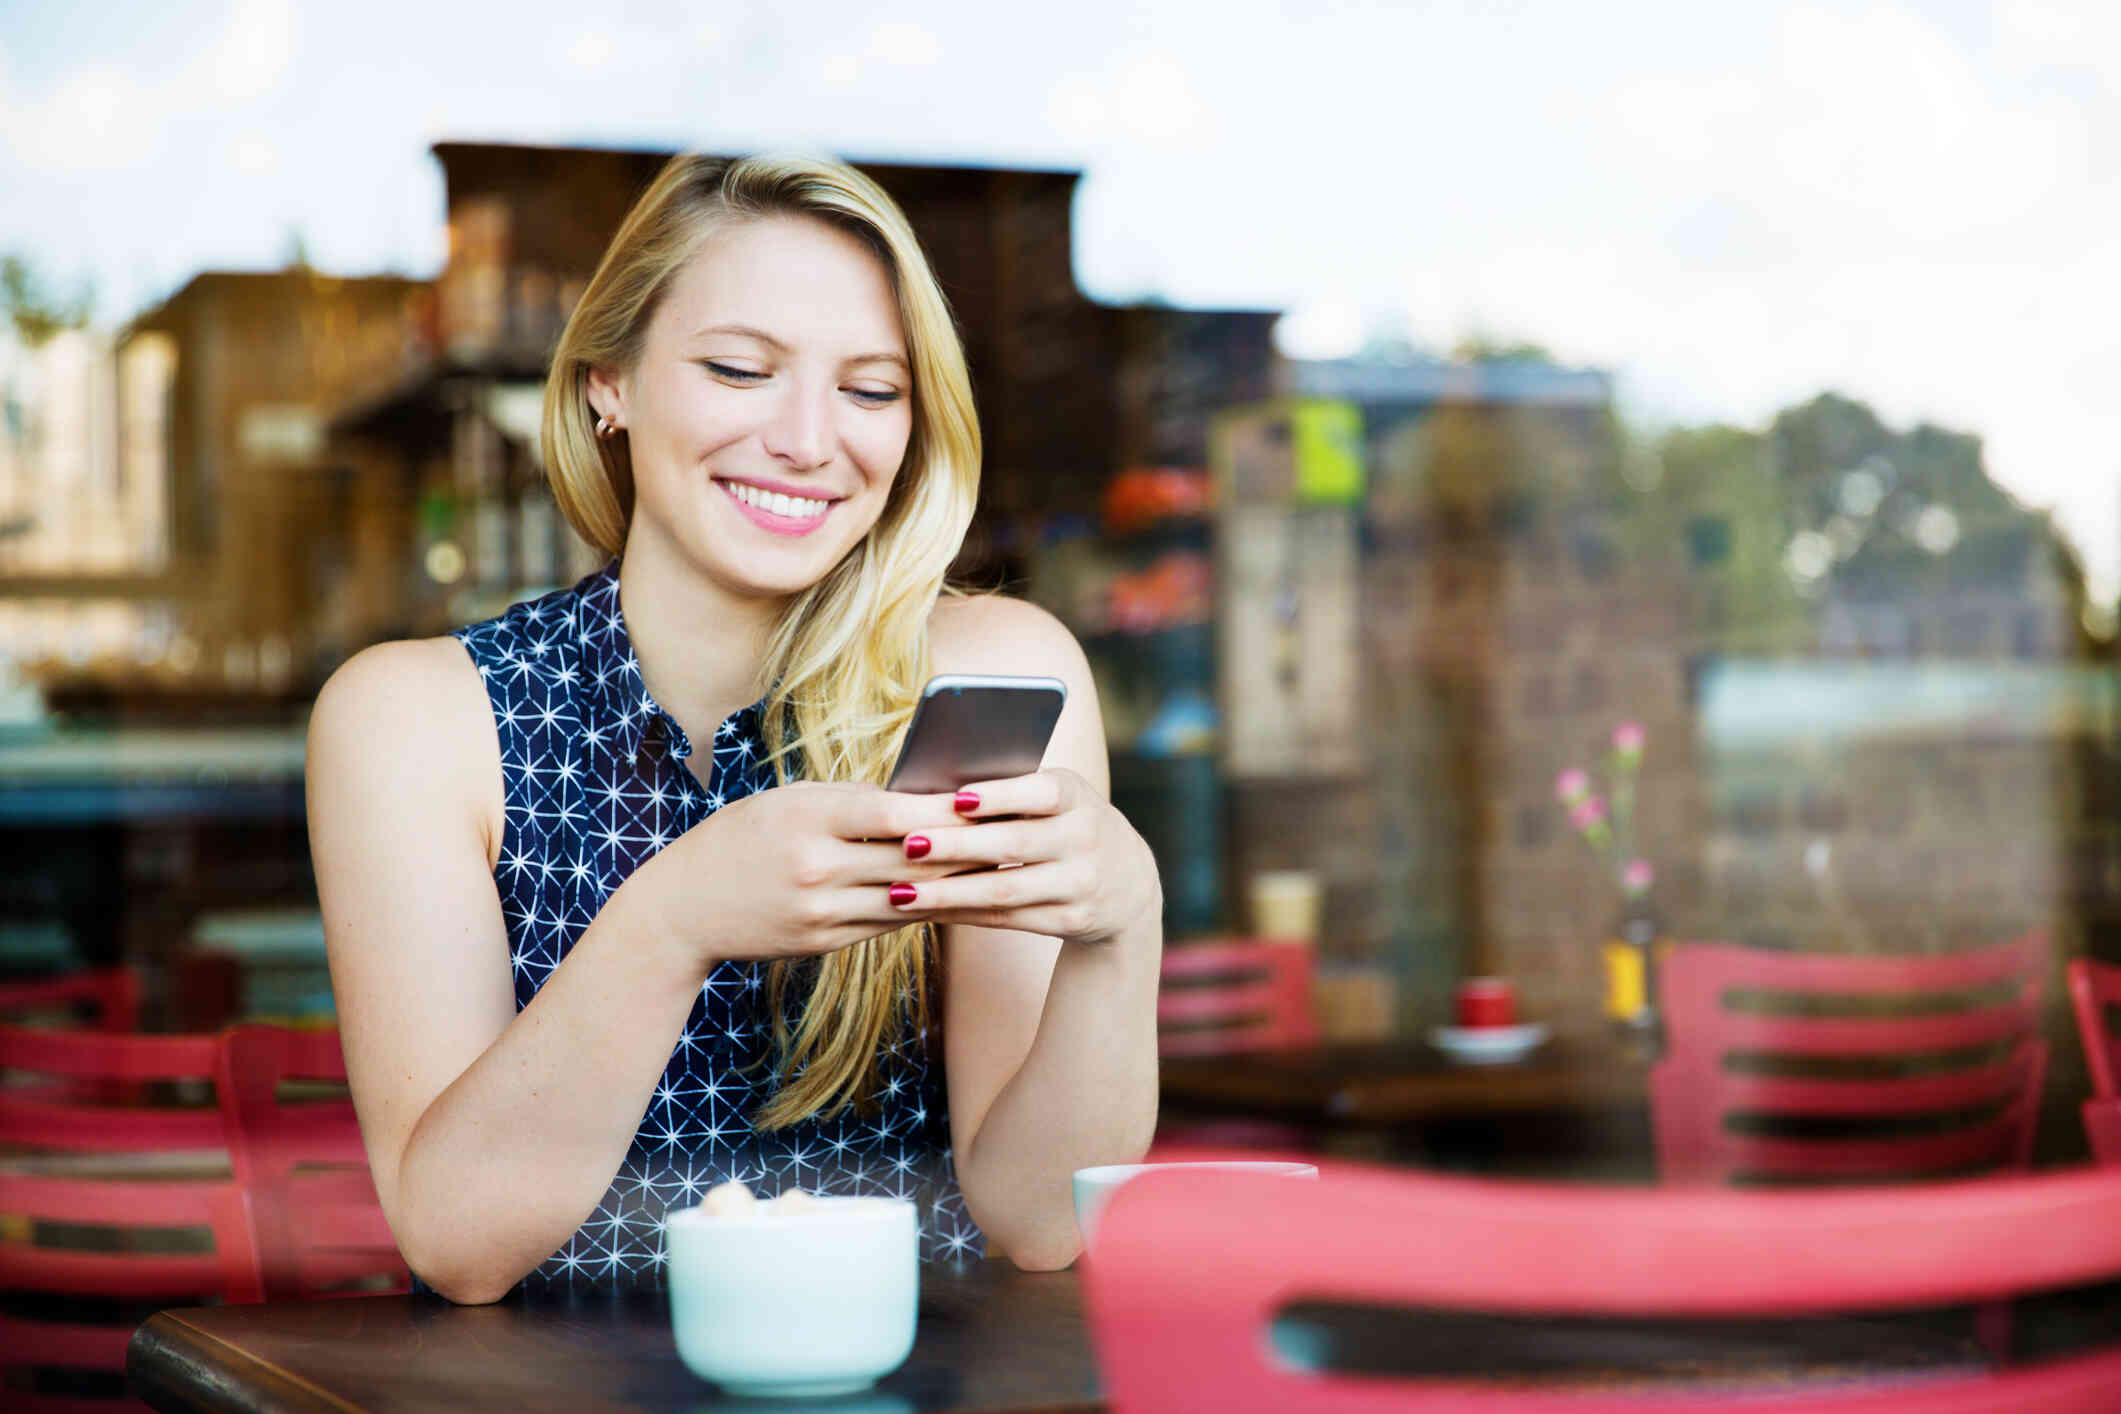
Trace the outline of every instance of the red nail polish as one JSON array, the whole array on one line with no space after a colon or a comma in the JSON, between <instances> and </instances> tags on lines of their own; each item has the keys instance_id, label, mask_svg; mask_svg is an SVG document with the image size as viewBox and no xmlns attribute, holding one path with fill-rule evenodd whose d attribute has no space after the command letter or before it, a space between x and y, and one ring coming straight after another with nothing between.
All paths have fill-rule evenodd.
<instances>
[{"instance_id":1,"label":"red nail polish","mask_svg":"<svg viewBox=\"0 0 2121 1414\"><path fill-rule=\"evenodd\" d=\"M977 793L969 791L958 791L954 799L954 809L961 814L968 814L978 809L980 802L980 798Z\"/></svg>"},{"instance_id":2,"label":"red nail polish","mask_svg":"<svg viewBox=\"0 0 2121 1414\"><path fill-rule=\"evenodd\" d=\"M893 906L903 906L912 902L918 893L915 886L909 883L894 883L889 887L888 894L889 900Z\"/></svg>"},{"instance_id":3,"label":"red nail polish","mask_svg":"<svg viewBox=\"0 0 2121 1414\"><path fill-rule=\"evenodd\" d=\"M929 854L932 847L931 843L925 836L913 835L907 837L904 842L904 853L909 860L918 860Z\"/></svg>"}]
</instances>

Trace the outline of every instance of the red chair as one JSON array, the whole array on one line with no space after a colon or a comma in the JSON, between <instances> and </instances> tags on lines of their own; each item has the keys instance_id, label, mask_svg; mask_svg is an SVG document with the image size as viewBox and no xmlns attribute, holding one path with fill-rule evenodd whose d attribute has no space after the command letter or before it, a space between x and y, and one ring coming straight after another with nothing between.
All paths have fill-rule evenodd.
<instances>
[{"instance_id":1,"label":"red chair","mask_svg":"<svg viewBox=\"0 0 2121 1414\"><path fill-rule=\"evenodd\" d=\"M1320 1036L1313 1003L1313 953L1307 943L1270 940L1229 940L1180 943L1165 948L1158 1005L1159 1050L1162 1055L1218 1054L1316 1044ZM1299 1128L1267 1121L1234 1118L1189 1120L1160 1125L1149 1162L1177 1162L1209 1157L1258 1157L1260 1149L1300 1153L1314 1147L1311 1137Z\"/></svg>"},{"instance_id":2,"label":"red chair","mask_svg":"<svg viewBox=\"0 0 2121 1414\"><path fill-rule=\"evenodd\" d=\"M1303 943L1264 940L1235 940L1173 944L1163 952L1157 1014L1160 1053L1167 1055L1204 1054L1313 1045L1320 1038L1312 1001L1313 960L1311 949Z\"/></svg>"},{"instance_id":3,"label":"red chair","mask_svg":"<svg viewBox=\"0 0 2121 1414\"><path fill-rule=\"evenodd\" d=\"M2116 1089L2116 1073L2121 1070L2121 1045L2105 1021L2106 1008L2121 1005L2121 966L2079 958L2070 961L2067 971L2069 990L2079 1036L2093 1086L2093 1095L2082 1103L2082 1116L2087 1138L2096 1161L2104 1165L2121 1165L2121 1092Z\"/></svg>"},{"instance_id":4,"label":"red chair","mask_svg":"<svg viewBox=\"0 0 2121 1414\"><path fill-rule=\"evenodd\" d=\"M327 1082L341 1087L347 1077L338 1030L245 1025L224 1033L217 1076L233 1168L247 1199L258 1254L263 1295L267 1300L408 1287L409 1277L376 1195L353 1105L342 1097L295 1099L280 1094L286 1082Z\"/></svg>"},{"instance_id":5,"label":"red chair","mask_svg":"<svg viewBox=\"0 0 2121 1414\"><path fill-rule=\"evenodd\" d=\"M2033 931L2007 944L1955 953L1895 957L1781 953L1726 944L1680 944L1658 970L1668 1049L1649 1079L1660 1172L1668 1183L1946 1176L1984 1167L2024 1167L2029 1160L2046 1058L2037 1012L2049 954L2046 934Z\"/></svg>"},{"instance_id":6,"label":"red chair","mask_svg":"<svg viewBox=\"0 0 2121 1414\"><path fill-rule=\"evenodd\" d=\"M95 1298L99 1304L245 1299L257 1291L257 1262L242 1194L229 1172L220 1108L206 1099L218 1058L215 1037L147 1036L0 1026L0 1070L12 1074L0 1093L0 1143L10 1151L0 1162L0 1289L46 1297ZM0 1362L11 1385L90 1371L115 1391L121 1386L125 1344L142 1313L104 1323L9 1316L0 1328ZM8 1408L138 1410L131 1400L40 1394L32 1388L8 1389ZM154 1104L155 1091L197 1090L196 1104Z\"/></svg>"},{"instance_id":7,"label":"red chair","mask_svg":"<svg viewBox=\"0 0 2121 1414\"><path fill-rule=\"evenodd\" d=\"M85 1008L94 1014L85 1023L99 1030L117 1033L132 1032L138 1025L140 994L139 975L129 966L86 971L53 978L0 984L0 1019L19 1025L49 1013L61 1016L71 1025L84 1023L75 1013Z\"/></svg>"},{"instance_id":8,"label":"red chair","mask_svg":"<svg viewBox=\"0 0 2121 1414\"><path fill-rule=\"evenodd\" d=\"M1116 1414L1203 1410L1289 1414L1648 1414L1723 1414L1735 1405L1821 1414L2000 1414L2111 1411L2121 1388L2121 1348L1995 1372L1947 1345L1948 1364L1854 1380L1844 1366L1813 1387L1792 1387L1788 1371L1767 1372L1760 1389L1652 1387L1615 1394L1608 1370L1589 1371L1584 1388L1515 1387L1462 1374L1350 1374L1298 1366L1273 1355L1269 1331L1284 1308L1299 1302L1421 1308L1491 1317L1667 1320L1813 1317L1974 1303L2121 1277L2121 1183L2102 1171L1852 1190L1748 1193L1495 1182L1326 1165L1315 1183L1197 1170L1146 1174L1112 1196L1084 1271L1086 1305L1104 1384ZM1390 1332L1401 1368L1414 1348L1403 1328ZM1467 1357L1433 1336L1442 1364ZM1602 1341L1591 1361L1613 1363Z\"/></svg>"}]
</instances>

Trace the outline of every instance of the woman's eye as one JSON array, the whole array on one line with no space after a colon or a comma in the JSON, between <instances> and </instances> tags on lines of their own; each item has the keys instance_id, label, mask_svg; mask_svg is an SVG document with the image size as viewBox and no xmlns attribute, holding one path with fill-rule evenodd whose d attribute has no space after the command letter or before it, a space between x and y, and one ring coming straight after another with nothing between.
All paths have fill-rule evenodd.
<instances>
[{"instance_id":1,"label":"woman's eye","mask_svg":"<svg viewBox=\"0 0 2121 1414\"><path fill-rule=\"evenodd\" d=\"M897 390L856 389L845 390L859 402L868 406L881 407L897 401L901 395Z\"/></svg>"},{"instance_id":2,"label":"woman's eye","mask_svg":"<svg viewBox=\"0 0 2121 1414\"><path fill-rule=\"evenodd\" d=\"M704 362L707 369L718 377L742 383L752 383L764 380L769 375L759 371L744 369L708 360Z\"/></svg>"}]
</instances>

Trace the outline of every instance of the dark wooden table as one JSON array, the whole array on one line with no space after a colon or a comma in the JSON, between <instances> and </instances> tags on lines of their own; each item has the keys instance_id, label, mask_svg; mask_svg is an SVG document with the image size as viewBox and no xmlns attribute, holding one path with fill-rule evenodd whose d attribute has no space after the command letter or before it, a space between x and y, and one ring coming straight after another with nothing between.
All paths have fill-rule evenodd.
<instances>
[{"instance_id":1,"label":"dark wooden table","mask_svg":"<svg viewBox=\"0 0 2121 1414\"><path fill-rule=\"evenodd\" d=\"M745 1411L762 1414L914 1414L918 1411L1028 1411L1087 1414L1103 1409L1076 1273L1025 1274L1000 1261L925 1271L917 1342L908 1363L865 1393L829 1400L736 1401L686 1371L675 1351L664 1300L651 1296L520 1297L488 1307L454 1307L434 1297L385 1297L167 1311L151 1317L133 1338L127 1370L135 1391L160 1411L274 1411L281 1414L418 1414L422 1411ZM1664 1322L1487 1316L1297 1305L1269 1337L1285 1359L1374 1378L1447 1378L1497 1386L1611 1393L1618 1389L1789 1393L1804 1385L1928 1378L1988 1365L1968 1312L1946 1311L1788 1321ZM2020 1307L2013 1341L2029 1356L2083 1345L2089 1328L2111 1340L2117 1307L2110 1291L2059 1308Z\"/></svg>"},{"instance_id":2,"label":"dark wooden table","mask_svg":"<svg viewBox=\"0 0 2121 1414\"><path fill-rule=\"evenodd\" d=\"M1647 1097L1648 1055L1600 1031L1564 1031L1518 1061L1478 1064L1455 1059L1421 1039L1331 1044L1295 1049L1167 1058L1161 1060L1161 1139L1216 1146L1217 1122L1235 1120L1296 1131L1287 1143L1327 1155L1481 1173L1635 1181L1654 1180Z\"/></svg>"},{"instance_id":3,"label":"dark wooden table","mask_svg":"<svg viewBox=\"0 0 2121 1414\"><path fill-rule=\"evenodd\" d=\"M1639 1104L1643 1099L1649 1063L1644 1055L1602 1036L1563 1033L1516 1062L1474 1064L1453 1059L1424 1040L1414 1039L1163 1059L1160 1090L1165 1105L1186 1111L1283 1120L1319 1127L1388 1127L1450 1115Z\"/></svg>"},{"instance_id":4,"label":"dark wooden table","mask_svg":"<svg viewBox=\"0 0 2121 1414\"><path fill-rule=\"evenodd\" d=\"M664 1296L585 1295L571 1298L519 1296L489 1307L457 1307L432 1296L400 1296L162 1311L135 1334L128 1357L128 1379L142 1398L161 1411L405 1412L422 1411L703 1411L726 1408L769 1414L778 1404L728 1398L687 1370L677 1355ZM906 1364L861 1396L789 1404L814 1414L911 1414L915 1411L1089 1411L1102 1409L1076 1273L1027 1274L997 1262L925 1267L916 1345Z\"/></svg>"}]
</instances>

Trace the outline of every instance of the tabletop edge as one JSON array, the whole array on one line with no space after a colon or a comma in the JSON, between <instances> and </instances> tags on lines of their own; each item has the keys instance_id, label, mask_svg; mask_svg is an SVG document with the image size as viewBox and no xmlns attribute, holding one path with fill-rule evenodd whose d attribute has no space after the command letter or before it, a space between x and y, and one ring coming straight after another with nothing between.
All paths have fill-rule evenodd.
<instances>
[{"instance_id":1,"label":"tabletop edge","mask_svg":"<svg viewBox=\"0 0 2121 1414\"><path fill-rule=\"evenodd\" d=\"M162 1311L150 1316L134 1333L127 1347L126 1378L129 1391L163 1414L213 1414L232 1409L265 1414L364 1414L358 1407L332 1395L308 1381L190 1324L174 1311ZM230 1381L229 1374L240 1370L244 1382L240 1389ZM215 1353L212 1362L199 1357L208 1349Z\"/></svg>"}]
</instances>

